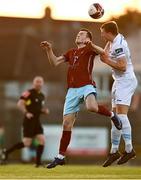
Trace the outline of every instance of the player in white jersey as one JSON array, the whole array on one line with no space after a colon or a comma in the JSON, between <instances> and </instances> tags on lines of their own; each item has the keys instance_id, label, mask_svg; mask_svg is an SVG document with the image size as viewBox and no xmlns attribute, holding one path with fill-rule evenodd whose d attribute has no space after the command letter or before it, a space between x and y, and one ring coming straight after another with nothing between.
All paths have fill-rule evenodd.
<instances>
[{"instance_id":1,"label":"player in white jersey","mask_svg":"<svg viewBox=\"0 0 141 180\"><path fill-rule=\"evenodd\" d=\"M112 21L103 24L100 29L102 38L107 41L105 48L106 53L103 55L101 55L101 60L108 65L112 67L112 74L114 81L112 88L112 106L113 110L117 113L122 123L122 130L117 130L112 122L111 135L111 150L108 157L106 161L104 162L103 167L106 167L110 165L115 161L118 160L117 163L118 165L125 163L130 159L134 158L135 156L135 152L132 145L132 140L131 127L130 122L127 116L131 101L131 99L134 93L137 86L137 80L136 78L131 60L130 51L128 47L128 45L125 39L121 33L120 35L116 22ZM125 152L121 155L119 151L119 146L121 137L121 135L125 143Z\"/></svg>"}]
</instances>

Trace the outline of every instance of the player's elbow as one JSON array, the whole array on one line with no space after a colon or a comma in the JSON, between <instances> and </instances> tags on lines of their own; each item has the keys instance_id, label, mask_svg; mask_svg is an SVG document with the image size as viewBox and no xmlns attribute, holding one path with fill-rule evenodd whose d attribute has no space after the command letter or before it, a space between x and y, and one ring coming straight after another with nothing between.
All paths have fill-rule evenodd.
<instances>
[{"instance_id":1,"label":"player's elbow","mask_svg":"<svg viewBox=\"0 0 141 180\"><path fill-rule=\"evenodd\" d=\"M54 58L51 62L50 60L50 64L54 67L58 66L60 64L58 60L56 59L58 58Z\"/></svg>"},{"instance_id":2,"label":"player's elbow","mask_svg":"<svg viewBox=\"0 0 141 180\"><path fill-rule=\"evenodd\" d=\"M64 62L61 60L57 60L54 62L54 66L58 66Z\"/></svg>"}]
</instances>

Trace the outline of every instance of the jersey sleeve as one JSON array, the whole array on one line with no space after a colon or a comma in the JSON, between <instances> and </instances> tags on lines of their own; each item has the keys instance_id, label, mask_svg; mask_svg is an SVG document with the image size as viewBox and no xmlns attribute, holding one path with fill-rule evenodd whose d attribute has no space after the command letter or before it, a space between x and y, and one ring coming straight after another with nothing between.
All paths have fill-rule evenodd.
<instances>
[{"instance_id":1,"label":"jersey sleeve","mask_svg":"<svg viewBox=\"0 0 141 180\"><path fill-rule=\"evenodd\" d=\"M29 92L31 91L25 91L25 93L24 91L20 97L20 99L27 100L29 97L31 93Z\"/></svg>"},{"instance_id":2,"label":"jersey sleeve","mask_svg":"<svg viewBox=\"0 0 141 180\"><path fill-rule=\"evenodd\" d=\"M114 48L114 53L117 59L118 58L126 56L125 55L125 47L123 45L119 45Z\"/></svg>"},{"instance_id":3,"label":"jersey sleeve","mask_svg":"<svg viewBox=\"0 0 141 180\"><path fill-rule=\"evenodd\" d=\"M62 55L65 57L65 61L68 62L70 60L70 56L73 51L73 49L68 50L65 54Z\"/></svg>"}]
</instances>

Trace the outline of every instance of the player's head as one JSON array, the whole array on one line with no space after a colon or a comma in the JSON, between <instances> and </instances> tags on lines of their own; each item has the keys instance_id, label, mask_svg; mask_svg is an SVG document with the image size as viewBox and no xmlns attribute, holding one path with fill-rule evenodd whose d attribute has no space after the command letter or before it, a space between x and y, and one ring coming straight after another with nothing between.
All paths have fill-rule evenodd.
<instances>
[{"instance_id":1,"label":"player's head","mask_svg":"<svg viewBox=\"0 0 141 180\"><path fill-rule=\"evenodd\" d=\"M82 28L84 29L81 29L78 33L76 37L75 43L78 45L80 44L84 44L89 41L92 41L92 34L88 29Z\"/></svg>"},{"instance_id":2,"label":"player's head","mask_svg":"<svg viewBox=\"0 0 141 180\"><path fill-rule=\"evenodd\" d=\"M43 77L39 76L36 76L33 80L33 88L37 90L38 91L40 91L44 83L44 81Z\"/></svg>"},{"instance_id":3,"label":"player's head","mask_svg":"<svg viewBox=\"0 0 141 180\"><path fill-rule=\"evenodd\" d=\"M107 41L112 41L113 40L116 35L117 37L117 35L119 32L119 30L116 22L114 21L110 21L105 23L101 26L100 31L101 29L101 34L102 38L106 40Z\"/></svg>"}]
</instances>

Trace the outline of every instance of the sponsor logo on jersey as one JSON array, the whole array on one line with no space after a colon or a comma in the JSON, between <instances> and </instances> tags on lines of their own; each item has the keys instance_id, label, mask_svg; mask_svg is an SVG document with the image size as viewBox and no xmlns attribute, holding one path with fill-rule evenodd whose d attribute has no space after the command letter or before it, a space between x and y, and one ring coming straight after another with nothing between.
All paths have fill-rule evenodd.
<instances>
[{"instance_id":1,"label":"sponsor logo on jersey","mask_svg":"<svg viewBox=\"0 0 141 180\"><path fill-rule=\"evenodd\" d=\"M121 102L123 100L117 99L118 102Z\"/></svg>"},{"instance_id":2,"label":"sponsor logo on jersey","mask_svg":"<svg viewBox=\"0 0 141 180\"><path fill-rule=\"evenodd\" d=\"M119 49L115 49L115 53L118 54L123 53L123 48L117 48Z\"/></svg>"}]
</instances>

